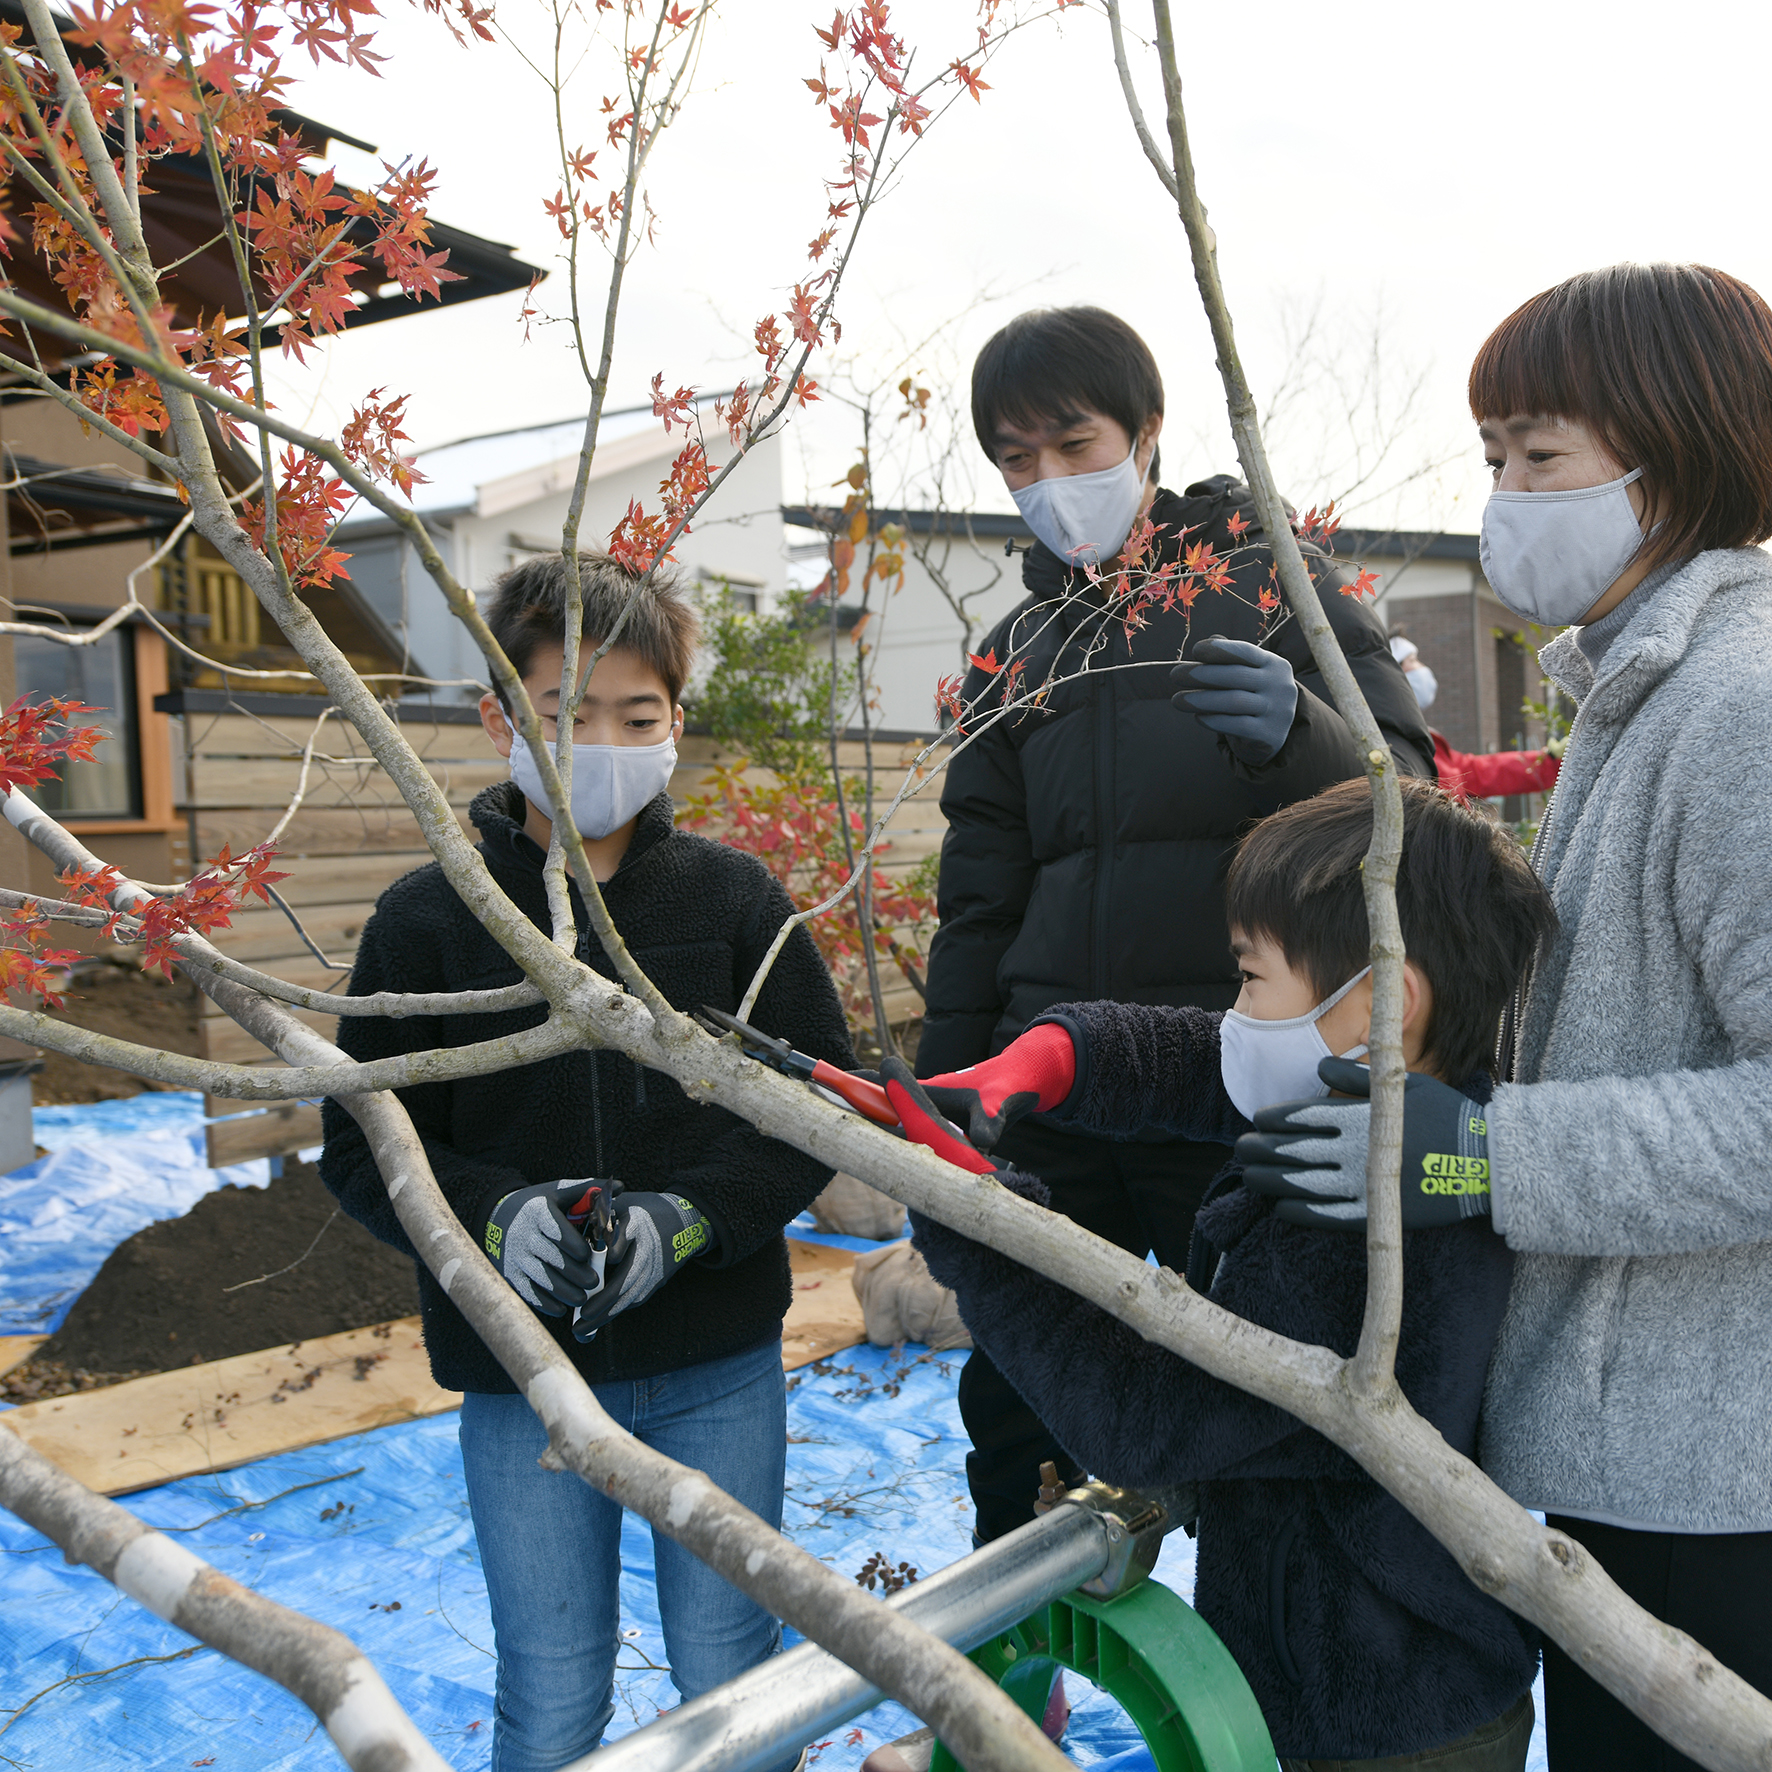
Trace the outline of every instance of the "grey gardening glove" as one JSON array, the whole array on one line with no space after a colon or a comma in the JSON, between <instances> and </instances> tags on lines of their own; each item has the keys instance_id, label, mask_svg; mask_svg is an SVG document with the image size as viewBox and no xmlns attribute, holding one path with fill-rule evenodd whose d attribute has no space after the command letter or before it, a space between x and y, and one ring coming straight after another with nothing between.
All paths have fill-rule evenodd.
<instances>
[{"instance_id":1,"label":"grey gardening glove","mask_svg":"<svg viewBox=\"0 0 1772 1772\"><path fill-rule=\"evenodd\" d=\"M570 1214L583 1203L588 1192L607 1185L588 1179L566 1179L517 1189L499 1199L487 1215L481 1234L482 1248L510 1285L531 1308L548 1317L561 1317L590 1298L600 1286L599 1265L588 1242Z\"/></svg>"},{"instance_id":2,"label":"grey gardening glove","mask_svg":"<svg viewBox=\"0 0 1772 1772\"><path fill-rule=\"evenodd\" d=\"M1316 1100L1269 1107L1256 1114L1255 1131L1242 1135L1234 1149L1246 1186L1279 1199L1276 1216L1295 1224L1362 1229L1366 1219L1366 1177L1370 1107L1368 1100ZM1440 1228L1492 1213L1487 1108L1427 1075L1410 1072L1405 1081L1405 1116L1401 1171L1402 1225L1405 1230ZM1334 1090L1359 1097L1369 1092L1369 1069L1352 1061L1330 1057L1319 1064L1319 1076Z\"/></svg>"},{"instance_id":3,"label":"grey gardening glove","mask_svg":"<svg viewBox=\"0 0 1772 1772\"><path fill-rule=\"evenodd\" d=\"M1247 642L1215 637L1201 642L1194 659L1181 662L1171 672L1174 705L1194 715L1204 727L1223 735L1244 762L1258 768L1281 750L1291 730L1297 706L1297 687L1291 666L1284 657Z\"/></svg>"},{"instance_id":4,"label":"grey gardening glove","mask_svg":"<svg viewBox=\"0 0 1772 1772\"><path fill-rule=\"evenodd\" d=\"M573 1335L586 1343L613 1317L643 1302L693 1257L711 1252L717 1243L710 1222L692 1202L676 1193L622 1192L610 1203L611 1225L601 1287L574 1313Z\"/></svg>"}]
</instances>

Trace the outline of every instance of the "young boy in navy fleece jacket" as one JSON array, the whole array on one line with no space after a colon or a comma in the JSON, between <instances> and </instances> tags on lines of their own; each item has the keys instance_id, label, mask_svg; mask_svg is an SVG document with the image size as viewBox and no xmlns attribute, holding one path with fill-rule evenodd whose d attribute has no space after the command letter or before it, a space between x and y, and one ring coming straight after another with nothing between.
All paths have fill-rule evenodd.
<instances>
[{"instance_id":1,"label":"young boy in navy fleece jacket","mask_svg":"<svg viewBox=\"0 0 1772 1772\"><path fill-rule=\"evenodd\" d=\"M1197 1482L1200 1504L1196 1607L1232 1651L1255 1692L1285 1768L1377 1762L1449 1772L1519 1772L1530 1740L1537 1641L1531 1628L1473 1585L1445 1549L1347 1455L1279 1408L1208 1375L1052 1281L921 1216L914 1231L935 1276L954 1289L971 1332L1084 1469L1131 1486ZM1056 1007L999 1055L970 1070L926 1079L927 1099L988 1147L1008 1122L1031 1110L1099 1136L1130 1136L1146 1126L1233 1144L1260 1108L1322 1092L1320 1059L1364 1053L1372 1001L1360 862L1372 830L1368 788L1350 781L1271 816L1242 842L1227 881L1227 913L1245 986L1231 1013L1093 1002ZM1508 832L1428 785L1404 780L1405 838L1397 895L1406 950L1405 1063L1488 1101L1487 1063L1502 1010L1554 919L1546 896ZM1199 1215L1188 1279L1221 1306L1280 1334L1351 1356L1358 1341L1366 1290L1365 1242L1358 1234L1286 1222L1272 1200L1246 1189L1234 1164L1216 1181ZM1485 1217L1452 1228L1404 1233L1405 1305L1395 1373L1408 1400L1461 1453L1473 1457L1484 1377L1507 1297L1512 1257ZM906 1130L954 1159L970 1154L937 1119L913 1125ZM1043 1203L1039 1180L1008 1169L1004 1185Z\"/></svg>"}]
</instances>

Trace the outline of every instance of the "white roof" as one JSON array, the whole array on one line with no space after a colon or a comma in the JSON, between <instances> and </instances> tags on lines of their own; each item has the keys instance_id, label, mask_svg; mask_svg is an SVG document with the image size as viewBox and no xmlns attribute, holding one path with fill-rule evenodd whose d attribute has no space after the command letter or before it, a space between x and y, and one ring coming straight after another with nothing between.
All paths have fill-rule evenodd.
<instances>
[{"instance_id":1,"label":"white roof","mask_svg":"<svg viewBox=\"0 0 1772 1772\"><path fill-rule=\"evenodd\" d=\"M417 451L413 459L426 480L413 486L413 508L422 513L469 512L489 517L571 487L584 434L584 417L576 418L462 439ZM684 441L681 427L668 435L650 405L603 413L591 478L618 472L646 459L674 453ZM358 506L340 527L347 532L354 522L380 519Z\"/></svg>"}]
</instances>

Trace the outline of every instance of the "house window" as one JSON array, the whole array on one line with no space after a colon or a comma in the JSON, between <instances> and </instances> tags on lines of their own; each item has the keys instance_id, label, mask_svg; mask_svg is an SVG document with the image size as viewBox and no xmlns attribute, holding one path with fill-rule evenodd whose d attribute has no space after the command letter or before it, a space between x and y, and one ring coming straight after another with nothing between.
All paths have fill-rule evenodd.
<instances>
[{"instance_id":1,"label":"house window","mask_svg":"<svg viewBox=\"0 0 1772 1772\"><path fill-rule=\"evenodd\" d=\"M91 644L77 647L28 636L14 638L16 693L35 703L55 698L79 701L102 710L85 721L107 734L92 760L65 764L59 779L49 779L30 792L46 811L74 820L138 819L143 816L134 658L134 634L124 625Z\"/></svg>"}]
</instances>

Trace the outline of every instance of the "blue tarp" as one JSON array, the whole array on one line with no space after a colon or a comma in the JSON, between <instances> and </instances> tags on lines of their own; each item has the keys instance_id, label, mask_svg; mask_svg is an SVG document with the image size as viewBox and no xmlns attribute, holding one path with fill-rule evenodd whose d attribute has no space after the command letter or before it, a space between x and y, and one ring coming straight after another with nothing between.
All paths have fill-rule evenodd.
<instances>
[{"instance_id":1,"label":"blue tarp","mask_svg":"<svg viewBox=\"0 0 1772 1772\"><path fill-rule=\"evenodd\" d=\"M371 1655L392 1689L448 1760L465 1771L489 1764L493 1641L463 1487L454 1415L389 1428L131 1496L125 1505L237 1580L347 1632ZM51 1687L0 1735L0 1754L28 1768L163 1768L214 1758L219 1772L336 1768L338 1759L306 1710L273 1686L207 1649L179 1661L140 1661L188 1649L190 1640L61 1557L20 1523L0 1513L0 1685L7 1708ZM927 1574L966 1553L970 1531L954 1360L907 1349L902 1357L863 1347L792 1376L786 1530L806 1549L850 1577L877 1551ZM631 1515L624 1535L623 1648L613 1739L674 1704L651 1586L651 1529ZM1119 1706L1078 1683L1070 1748L1088 1766L1138 1743ZM848 1772L875 1746L919 1725L907 1712L888 1704L835 1733L816 1759L822 1772ZM1191 1543L1179 1534L1168 1543L1161 1573L1184 1593L1191 1588Z\"/></svg>"},{"instance_id":2,"label":"blue tarp","mask_svg":"<svg viewBox=\"0 0 1772 1772\"><path fill-rule=\"evenodd\" d=\"M453 1414L385 1429L127 1497L125 1505L240 1582L337 1627L357 1640L445 1759L465 1772L490 1764L492 1634L465 1497ZM220 1772L308 1772L341 1764L310 1714L275 1686L183 1637L0 1511L0 1757L35 1772L103 1766L116 1772L211 1763ZM853 1349L790 1377L787 1533L850 1578L877 1552L926 1574L966 1554L971 1531L955 1385L964 1358L909 1350ZM200 1167L199 1100L159 1095L89 1108L42 1110L37 1137L45 1144L81 1161L64 1172L88 1215L77 1251L56 1213L21 1206L14 1186L29 1170L0 1181L0 1301L42 1295L46 1275L76 1290L113 1244L143 1223L182 1211L226 1176L263 1185L263 1163L216 1175ZM648 1722L674 1703L651 1586L651 1529L630 1515L623 1538L623 1647L612 1739ZM1120 1707L1072 1677L1073 1723L1065 1744L1076 1763L1114 1772L1149 1772L1150 1762ZM814 1752L819 1772L852 1772L872 1748L918 1726L911 1715L889 1703L837 1731ZM1156 1574L1186 1598L1193 1589L1193 1543L1178 1532L1167 1541ZM33 1246L59 1237L58 1269ZM1544 1768L1541 1728L1528 1772Z\"/></svg>"},{"instance_id":3,"label":"blue tarp","mask_svg":"<svg viewBox=\"0 0 1772 1772\"><path fill-rule=\"evenodd\" d=\"M212 1171L206 1166L201 1095L194 1092L150 1092L126 1099L78 1106L40 1108L33 1111L34 1138L51 1153L0 1178L0 1335L51 1334L112 1249L149 1223L182 1215L203 1195L222 1185L265 1186L269 1167L264 1159Z\"/></svg>"}]
</instances>

